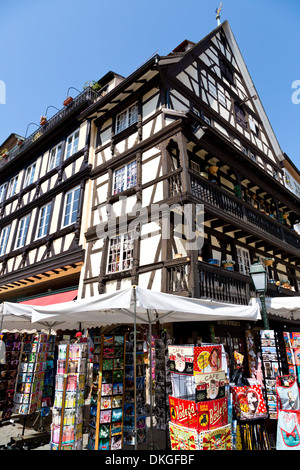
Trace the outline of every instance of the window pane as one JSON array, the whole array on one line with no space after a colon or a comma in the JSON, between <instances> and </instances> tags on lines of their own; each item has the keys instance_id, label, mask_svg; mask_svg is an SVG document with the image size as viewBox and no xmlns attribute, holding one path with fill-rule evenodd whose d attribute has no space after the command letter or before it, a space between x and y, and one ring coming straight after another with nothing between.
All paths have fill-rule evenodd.
<instances>
[{"instance_id":1,"label":"window pane","mask_svg":"<svg viewBox=\"0 0 300 470\"><path fill-rule=\"evenodd\" d=\"M25 244L28 228L30 217L31 216L27 216L20 220L18 233L17 238L16 248L20 248L21 247Z\"/></svg>"},{"instance_id":2,"label":"window pane","mask_svg":"<svg viewBox=\"0 0 300 470\"><path fill-rule=\"evenodd\" d=\"M4 199L4 197L7 186L7 183L5 183L1 185L0 188L0 204Z\"/></svg>"},{"instance_id":3,"label":"window pane","mask_svg":"<svg viewBox=\"0 0 300 470\"><path fill-rule=\"evenodd\" d=\"M66 194L66 200L64 222L63 226L66 226L76 222L77 215L79 206L80 188L78 187Z\"/></svg>"},{"instance_id":4,"label":"window pane","mask_svg":"<svg viewBox=\"0 0 300 470\"><path fill-rule=\"evenodd\" d=\"M6 251L11 226L7 226L9 227L4 227L1 232L0 239L0 256L4 255Z\"/></svg>"},{"instance_id":5,"label":"window pane","mask_svg":"<svg viewBox=\"0 0 300 470\"><path fill-rule=\"evenodd\" d=\"M108 257L107 272L112 273L120 271L129 269L132 267L133 249L133 233L128 233L123 235L112 238L110 240L109 252Z\"/></svg>"},{"instance_id":6,"label":"window pane","mask_svg":"<svg viewBox=\"0 0 300 470\"><path fill-rule=\"evenodd\" d=\"M46 235L48 230L49 221L51 208L51 204L47 204L49 205L45 206L41 209L39 226L38 229L38 233L37 237L40 238Z\"/></svg>"}]
</instances>

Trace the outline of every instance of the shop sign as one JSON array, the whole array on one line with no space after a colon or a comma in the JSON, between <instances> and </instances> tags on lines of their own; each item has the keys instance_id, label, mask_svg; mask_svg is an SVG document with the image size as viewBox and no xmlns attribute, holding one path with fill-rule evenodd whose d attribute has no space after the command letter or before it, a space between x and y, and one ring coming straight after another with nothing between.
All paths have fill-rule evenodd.
<instances>
[{"instance_id":1,"label":"shop sign","mask_svg":"<svg viewBox=\"0 0 300 470\"><path fill-rule=\"evenodd\" d=\"M184 346L168 346L169 360L169 367L170 371L174 373L178 373L186 375L193 375L193 355L194 347Z\"/></svg>"}]
</instances>

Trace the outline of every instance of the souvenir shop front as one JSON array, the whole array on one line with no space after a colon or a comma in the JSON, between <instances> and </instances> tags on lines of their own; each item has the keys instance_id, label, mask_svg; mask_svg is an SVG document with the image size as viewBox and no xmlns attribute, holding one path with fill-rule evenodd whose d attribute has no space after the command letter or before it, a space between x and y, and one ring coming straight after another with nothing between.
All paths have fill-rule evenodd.
<instances>
[{"instance_id":1,"label":"souvenir shop front","mask_svg":"<svg viewBox=\"0 0 300 470\"><path fill-rule=\"evenodd\" d=\"M33 307L4 303L2 307L2 330L12 328L22 321L40 330L46 327L54 329L80 328L83 333L71 341L64 338L57 344L57 335L42 333L25 336L17 333L4 333L2 337L6 357L1 366L0 392L1 420L11 412L28 414L44 412L49 406L52 418L50 442L52 450L83 449L83 405L88 392L89 413L88 450L116 450L130 447L135 450L146 443L148 449L154 449L153 434L154 428L165 433L167 439L166 450L214 450L271 449L268 427L270 410L277 414L277 405L272 409L268 401L270 390L277 401L279 391L286 395L294 385L289 374L285 378L280 368L282 384L278 380L273 351L277 343L277 334L259 329L260 319L259 305L238 306L193 299L186 299L133 287L115 293L48 307ZM236 347L238 335L235 330L242 325L248 327L244 351ZM187 337L176 329L184 315L184 325L190 325ZM275 371L272 384L267 384L265 370ZM268 366L256 359L268 357ZM295 336L288 339L295 344ZM259 352L256 344L259 336ZM201 325L199 332L195 325Z\"/></svg>"}]
</instances>

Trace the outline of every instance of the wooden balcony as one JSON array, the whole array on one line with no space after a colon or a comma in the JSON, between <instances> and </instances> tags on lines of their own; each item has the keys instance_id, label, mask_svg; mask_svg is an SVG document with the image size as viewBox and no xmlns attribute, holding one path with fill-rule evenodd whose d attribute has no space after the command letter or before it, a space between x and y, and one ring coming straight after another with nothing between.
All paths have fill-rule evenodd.
<instances>
[{"instance_id":1,"label":"wooden balcony","mask_svg":"<svg viewBox=\"0 0 300 470\"><path fill-rule=\"evenodd\" d=\"M300 242L300 236L276 220L261 212L240 198L235 196L225 189L189 171L190 179L190 193L205 205L205 211L214 215L224 221L237 227L250 235L253 235L269 242L274 243L277 247L282 248L286 245L286 249L299 258Z\"/></svg>"},{"instance_id":2,"label":"wooden balcony","mask_svg":"<svg viewBox=\"0 0 300 470\"><path fill-rule=\"evenodd\" d=\"M213 266L205 262L198 261L197 266L200 298L211 299L222 302L244 305L248 305L251 297L256 297L251 277L234 271L229 271L220 267ZM189 285L188 276L190 266L186 259L183 259L176 264L173 259L172 264L167 267L168 277L168 292L185 296L190 295L193 290L193 286ZM299 294L291 290L283 288L279 289L275 284L268 283L268 288L266 294L267 297L289 296L297 296Z\"/></svg>"}]
</instances>

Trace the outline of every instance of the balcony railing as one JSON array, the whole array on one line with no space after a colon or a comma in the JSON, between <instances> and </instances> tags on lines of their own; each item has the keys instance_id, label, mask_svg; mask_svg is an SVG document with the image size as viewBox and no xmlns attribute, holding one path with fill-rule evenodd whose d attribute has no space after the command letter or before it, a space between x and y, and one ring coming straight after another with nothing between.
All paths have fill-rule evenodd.
<instances>
[{"instance_id":1,"label":"balcony railing","mask_svg":"<svg viewBox=\"0 0 300 470\"><path fill-rule=\"evenodd\" d=\"M53 128L77 109L85 102L91 103L97 98L97 94L90 86L82 92L67 106L63 108L50 118L45 125L40 127L28 137L25 139L21 146L17 146L11 151L9 153L8 157L0 162L0 169L4 167L8 163L13 160L21 153L32 145L39 139L53 129Z\"/></svg>"},{"instance_id":2,"label":"balcony railing","mask_svg":"<svg viewBox=\"0 0 300 470\"><path fill-rule=\"evenodd\" d=\"M235 271L230 271L220 267L213 266L205 262L198 261L197 264L199 284L199 298L211 299L222 302L243 305L248 305L250 301L251 297L256 297L256 295L250 275L245 275ZM189 278L188 274L190 267L188 262L181 262L167 267L168 277L168 292L176 294L186 295L195 290L189 283ZM276 285L269 283L266 293L266 297L295 296L300 295L297 292L283 288L279 289Z\"/></svg>"},{"instance_id":3,"label":"balcony railing","mask_svg":"<svg viewBox=\"0 0 300 470\"><path fill-rule=\"evenodd\" d=\"M264 233L272 236L284 242L297 249L300 249L300 237L274 219L254 208L251 205L231 194L226 190L213 183L190 172L191 189L191 193L198 198L204 203L225 213L232 216L240 221L247 223L247 225L260 230L262 235Z\"/></svg>"}]
</instances>

